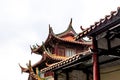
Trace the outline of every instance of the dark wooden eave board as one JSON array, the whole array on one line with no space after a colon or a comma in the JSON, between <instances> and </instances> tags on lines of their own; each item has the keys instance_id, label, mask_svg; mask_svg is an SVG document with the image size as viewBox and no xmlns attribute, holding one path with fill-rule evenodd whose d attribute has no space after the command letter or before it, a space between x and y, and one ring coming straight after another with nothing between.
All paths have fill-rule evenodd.
<instances>
[{"instance_id":1,"label":"dark wooden eave board","mask_svg":"<svg viewBox=\"0 0 120 80\"><path fill-rule=\"evenodd\" d=\"M115 16L113 20L110 20L106 23L102 24L97 27L95 27L97 28L91 31L91 32L86 35L88 36L94 36L100 33L105 31L114 26L115 26L120 23L120 16L118 17Z\"/></svg>"},{"instance_id":2,"label":"dark wooden eave board","mask_svg":"<svg viewBox=\"0 0 120 80\"><path fill-rule=\"evenodd\" d=\"M88 68L88 69L92 67L92 62L87 62L90 61L90 59L93 59L91 58L86 61L83 61L83 62L76 62L76 63L71 63L71 64L54 69L53 69L53 71L56 71L56 70L65 70L71 68L82 70L82 69ZM101 61L101 59L99 58L99 64L100 66L105 65L109 63L117 61L117 60L120 60L120 58L115 58L115 57L112 57L107 55L101 55L99 57L103 57L105 59ZM89 64L86 64L86 63L89 63ZM105 56L106 56L106 57ZM108 57L108 58L107 57ZM78 67L79 66L79 67ZM77 67L78 67L78 68Z\"/></svg>"},{"instance_id":3,"label":"dark wooden eave board","mask_svg":"<svg viewBox=\"0 0 120 80\"><path fill-rule=\"evenodd\" d=\"M57 70L70 66L71 68L72 66L70 65L81 64L85 61L89 59L91 59L91 54L87 55L84 55L83 57L76 61L72 62L66 64L53 69L54 70L52 71Z\"/></svg>"}]
</instances>

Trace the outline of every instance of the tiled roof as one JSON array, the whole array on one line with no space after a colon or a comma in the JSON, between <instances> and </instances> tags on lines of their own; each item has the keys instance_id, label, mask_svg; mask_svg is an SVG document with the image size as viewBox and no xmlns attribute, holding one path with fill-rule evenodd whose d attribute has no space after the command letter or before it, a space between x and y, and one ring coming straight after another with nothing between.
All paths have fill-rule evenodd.
<instances>
[{"instance_id":1,"label":"tiled roof","mask_svg":"<svg viewBox=\"0 0 120 80\"><path fill-rule=\"evenodd\" d=\"M33 65L32 68L34 68L38 66L45 61L49 59L49 60L60 61L65 60L67 58L62 56L57 56L53 54L50 54L46 52L44 52L42 59ZM23 68L25 67L20 66L22 72L29 72L29 69L27 68ZM45 62L44 64L47 66Z\"/></svg>"},{"instance_id":2,"label":"tiled roof","mask_svg":"<svg viewBox=\"0 0 120 80\"><path fill-rule=\"evenodd\" d=\"M50 43L48 42L51 40L53 40L53 38L61 41L64 42L72 43L77 44L87 45L91 45L91 43L89 42L82 41L80 42L75 40L75 37L77 34L72 27L72 18L70 22L70 23L67 29L67 30L62 33L58 34L54 34L52 27L51 28L49 24L49 33L47 38L44 44ZM41 49L42 49L43 46L41 45L42 46L37 45L32 48L31 46L31 51L32 53L36 53ZM61 37L67 34L70 34L70 36L65 37Z\"/></svg>"},{"instance_id":3,"label":"tiled roof","mask_svg":"<svg viewBox=\"0 0 120 80\"><path fill-rule=\"evenodd\" d=\"M59 62L53 64L48 67L42 69L41 72L46 72L54 69L59 68L65 65L67 65L74 62L79 60L85 57L86 56L91 55L91 52L89 51L84 51L86 52L82 52L73 56Z\"/></svg>"},{"instance_id":4,"label":"tiled roof","mask_svg":"<svg viewBox=\"0 0 120 80\"><path fill-rule=\"evenodd\" d=\"M63 39L56 36L54 36L55 38L64 42L69 42L70 43L77 44L88 45L88 46L92 45L92 42L81 42L77 41L73 40L75 41L71 40Z\"/></svg>"},{"instance_id":5,"label":"tiled roof","mask_svg":"<svg viewBox=\"0 0 120 80\"><path fill-rule=\"evenodd\" d=\"M61 38L55 35L54 34L52 31L49 33L49 35L47 39L44 44L45 44L51 40L53 40L53 38L60 41L65 42L76 44L78 44L90 46L92 45L91 41L82 41L80 42L75 40L75 38L73 39L68 40L68 39ZM31 49L33 53L37 53L38 50L42 49L43 45L39 46L37 48L33 49L31 47Z\"/></svg>"},{"instance_id":6,"label":"tiled roof","mask_svg":"<svg viewBox=\"0 0 120 80\"><path fill-rule=\"evenodd\" d=\"M47 57L54 60L60 61L66 59L66 57L62 56L55 55L50 53L44 52L44 56L42 57Z\"/></svg>"},{"instance_id":7,"label":"tiled roof","mask_svg":"<svg viewBox=\"0 0 120 80\"><path fill-rule=\"evenodd\" d=\"M110 15L106 15L105 18L101 19L97 22L96 22L88 28L85 30L82 31L84 32L79 33L77 37L76 36L76 40L77 40L85 36L91 35L90 34L91 32L97 28L100 28L98 29L102 28L103 25L106 26L111 23L113 23L114 20L116 20L120 19L120 7L118 7L117 11L112 11Z\"/></svg>"},{"instance_id":8,"label":"tiled roof","mask_svg":"<svg viewBox=\"0 0 120 80\"><path fill-rule=\"evenodd\" d=\"M42 59L32 66L33 68L38 66L44 61L50 59L48 60L61 61L65 59L66 59L66 57L58 56L56 56L56 55L45 52L44 53Z\"/></svg>"}]
</instances>

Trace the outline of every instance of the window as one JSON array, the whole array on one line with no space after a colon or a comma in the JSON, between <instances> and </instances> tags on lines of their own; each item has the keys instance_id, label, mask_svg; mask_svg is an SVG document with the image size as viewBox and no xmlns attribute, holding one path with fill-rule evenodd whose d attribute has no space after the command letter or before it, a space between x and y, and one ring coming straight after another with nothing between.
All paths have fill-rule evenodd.
<instances>
[{"instance_id":1,"label":"window","mask_svg":"<svg viewBox=\"0 0 120 80\"><path fill-rule=\"evenodd\" d=\"M64 48L58 48L58 55L61 56L65 56L65 52Z\"/></svg>"},{"instance_id":2,"label":"window","mask_svg":"<svg viewBox=\"0 0 120 80\"><path fill-rule=\"evenodd\" d=\"M73 49L68 49L70 48L66 49L66 53L65 56L68 57L73 56L75 54L75 50Z\"/></svg>"}]
</instances>

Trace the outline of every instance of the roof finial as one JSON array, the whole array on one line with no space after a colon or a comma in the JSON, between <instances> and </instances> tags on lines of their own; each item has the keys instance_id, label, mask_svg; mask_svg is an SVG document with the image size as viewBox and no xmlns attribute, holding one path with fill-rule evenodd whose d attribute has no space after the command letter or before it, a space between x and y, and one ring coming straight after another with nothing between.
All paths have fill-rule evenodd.
<instances>
[{"instance_id":1,"label":"roof finial","mask_svg":"<svg viewBox=\"0 0 120 80\"><path fill-rule=\"evenodd\" d=\"M31 54L33 53L33 49L30 44Z\"/></svg>"},{"instance_id":2,"label":"roof finial","mask_svg":"<svg viewBox=\"0 0 120 80\"><path fill-rule=\"evenodd\" d=\"M53 29L52 28L49 23L49 33L53 33Z\"/></svg>"},{"instance_id":3,"label":"roof finial","mask_svg":"<svg viewBox=\"0 0 120 80\"><path fill-rule=\"evenodd\" d=\"M19 62L19 66L21 69L21 73L24 73L22 72L26 69L24 68L20 65L20 64Z\"/></svg>"},{"instance_id":4,"label":"roof finial","mask_svg":"<svg viewBox=\"0 0 120 80\"><path fill-rule=\"evenodd\" d=\"M83 32L85 29L81 26L80 27L80 28Z\"/></svg>"},{"instance_id":5,"label":"roof finial","mask_svg":"<svg viewBox=\"0 0 120 80\"><path fill-rule=\"evenodd\" d=\"M49 25L49 34L51 30L50 24Z\"/></svg>"},{"instance_id":6,"label":"roof finial","mask_svg":"<svg viewBox=\"0 0 120 80\"><path fill-rule=\"evenodd\" d=\"M72 18L71 18L69 26L72 26Z\"/></svg>"}]
</instances>

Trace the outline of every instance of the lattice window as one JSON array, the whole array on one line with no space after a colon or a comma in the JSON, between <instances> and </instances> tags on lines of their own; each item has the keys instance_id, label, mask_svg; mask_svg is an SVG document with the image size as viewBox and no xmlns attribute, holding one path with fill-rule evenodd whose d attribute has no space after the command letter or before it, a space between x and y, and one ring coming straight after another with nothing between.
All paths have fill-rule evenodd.
<instances>
[{"instance_id":1,"label":"lattice window","mask_svg":"<svg viewBox=\"0 0 120 80\"><path fill-rule=\"evenodd\" d=\"M67 48L66 51L65 56L68 57L72 56L76 53L74 49L71 49Z\"/></svg>"}]
</instances>

